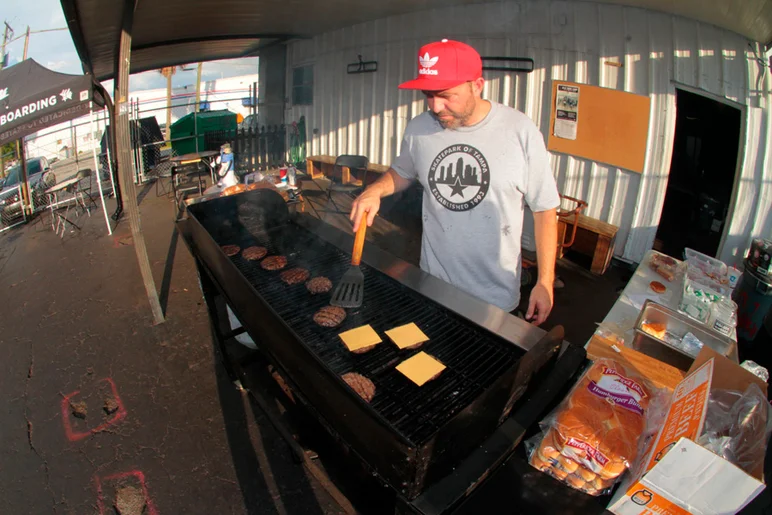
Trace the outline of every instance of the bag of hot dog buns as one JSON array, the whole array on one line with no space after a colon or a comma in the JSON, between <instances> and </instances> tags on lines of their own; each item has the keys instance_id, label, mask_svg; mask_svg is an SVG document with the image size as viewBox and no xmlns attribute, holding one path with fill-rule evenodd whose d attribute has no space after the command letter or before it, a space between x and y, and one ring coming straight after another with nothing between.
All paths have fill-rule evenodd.
<instances>
[{"instance_id":1,"label":"bag of hot dog buns","mask_svg":"<svg viewBox=\"0 0 772 515\"><path fill-rule=\"evenodd\" d=\"M608 491L635 460L648 426L651 433L656 432L654 418L661 420L667 405L660 401L668 397L663 391L656 388L632 368L610 359L599 359L594 362L559 406L540 424L542 432L531 441L530 465L577 489L592 495L599 495Z\"/></svg>"}]
</instances>

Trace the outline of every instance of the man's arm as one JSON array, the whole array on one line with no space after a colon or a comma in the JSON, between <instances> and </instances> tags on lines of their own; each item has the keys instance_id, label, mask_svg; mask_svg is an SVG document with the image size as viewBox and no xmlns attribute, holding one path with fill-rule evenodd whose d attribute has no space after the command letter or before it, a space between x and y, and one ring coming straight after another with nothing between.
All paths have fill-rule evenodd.
<instances>
[{"instance_id":1,"label":"man's arm","mask_svg":"<svg viewBox=\"0 0 772 515\"><path fill-rule=\"evenodd\" d=\"M364 214L367 213L367 225L372 226L374 219L380 208L380 203L381 199L408 188L412 181L399 175L394 169L391 168L371 185L367 187L363 193L355 200L352 206L350 217L354 224L353 230L356 232Z\"/></svg>"},{"instance_id":2,"label":"man's arm","mask_svg":"<svg viewBox=\"0 0 772 515\"><path fill-rule=\"evenodd\" d=\"M530 295L528 311L525 319L530 320L535 317L534 324L539 325L545 321L553 307L553 294L557 248L557 216L556 209L547 210L534 213L534 223L538 270L538 280Z\"/></svg>"}]
</instances>

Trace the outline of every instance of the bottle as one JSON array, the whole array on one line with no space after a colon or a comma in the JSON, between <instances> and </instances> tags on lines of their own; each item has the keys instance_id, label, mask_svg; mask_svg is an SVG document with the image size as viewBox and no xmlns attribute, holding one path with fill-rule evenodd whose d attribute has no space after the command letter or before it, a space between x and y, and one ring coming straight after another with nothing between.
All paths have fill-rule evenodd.
<instances>
[{"instance_id":1,"label":"bottle","mask_svg":"<svg viewBox=\"0 0 772 515\"><path fill-rule=\"evenodd\" d=\"M287 175L289 188L290 187L296 187L296 168L291 163L288 167Z\"/></svg>"}]
</instances>

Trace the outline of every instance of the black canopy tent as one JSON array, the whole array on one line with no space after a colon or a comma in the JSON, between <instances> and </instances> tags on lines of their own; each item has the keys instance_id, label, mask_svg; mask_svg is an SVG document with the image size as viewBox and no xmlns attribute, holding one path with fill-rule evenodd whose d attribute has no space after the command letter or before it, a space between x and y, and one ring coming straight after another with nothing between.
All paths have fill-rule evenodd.
<instances>
[{"instance_id":1,"label":"black canopy tent","mask_svg":"<svg viewBox=\"0 0 772 515\"><path fill-rule=\"evenodd\" d=\"M89 75L72 75L60 73L47 69L30 58L13 66L0 70L0 145L19 140L39 130L89 114L92 108L92 103L101 108L107 107L112 118L112 103L109 96L102 86ZM117 220L123 210L121 195L116 187L117 207L112 219ZM22 167L24 177L22 183L26 185L26 170ZM117 182L117 177L114 173L113 180ZM116 155L113 148L112 155Z\"/></svg>"}]
</instances>

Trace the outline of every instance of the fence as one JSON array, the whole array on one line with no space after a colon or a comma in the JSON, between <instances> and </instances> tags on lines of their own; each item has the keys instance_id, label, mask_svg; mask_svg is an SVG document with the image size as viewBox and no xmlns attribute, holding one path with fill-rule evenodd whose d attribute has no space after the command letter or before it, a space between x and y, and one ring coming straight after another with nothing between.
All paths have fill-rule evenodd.
<instances>
[{"instance_id":1,"label":"fence","mask_svg":"<svg viewBox=\"0 0 772 515\"><path fill-rule=\"evenodd\" d=\"M286 160L287 144L286 129L285 125L274 126L255 129L251 127L234 131L214 131L205 135L205 142L206 150L219 150L220 146L227 142L231 145L234 156L234 165L237 172L245 174L263 170L282 165Z\"/></svg>"},{"instance_id":2,"label":"fence","mask_svg":"<svg viewBox=\"0 0 772 515\"><path fill-rule=\"evenodd\" d=\"M18 185L17 187L0 192L0 221L2 222L0 226L0 232L5 231L22 223L26 222L26 215L23 209L21 200L22 196L21 185Z\"/></svg>"}]
</instances>

